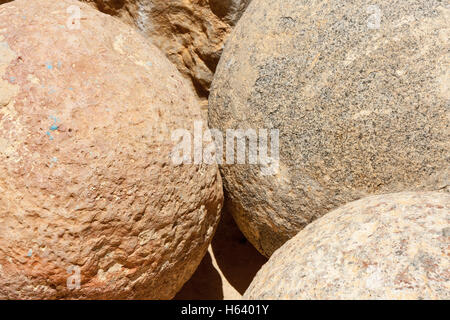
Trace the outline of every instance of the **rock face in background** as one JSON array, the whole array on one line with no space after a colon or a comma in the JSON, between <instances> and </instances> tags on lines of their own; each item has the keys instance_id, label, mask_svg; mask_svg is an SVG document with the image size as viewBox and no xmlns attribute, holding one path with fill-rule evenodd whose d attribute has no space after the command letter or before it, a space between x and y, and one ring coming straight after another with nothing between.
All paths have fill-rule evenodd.
<instances>
[{"instance_id":1,"label":"rock face in background","mask_svg":"<svg viewBox=\"0 0 450 320\"><path fill-rule=\"evenodd\" d=\"M450 235L450 195L446 193L430 192L432 193L404 193L374 196L362 199L346 205L328 214L309 225L272 255L268 263L263 266L244 295L244 299L414 299L450 299L449 249Z\"/></svg>"},{"instance_id":2,"label":"rock face in background","mask_svg":"<svg viewBox=\"0 0 450 320\"><path fill-rule=\"evenodd\" d=\"M169 132L180 127L192 130L193 122L202 116L194 93L188 83L160 51L132 28L79 2L44 0L36 1L18 0L0 7L0 299L77 298L105 299L122 298L171 299L194 272L206 251L218 222L223 198L221 182L217 167L212 165L172 165L170 155L174 147ZM82 18L79 30L67 11L72 4L81 6Z\"/></svg>"},{"instance_id":3,"label":"rock face in background","mask_svg":"<svg viewBox=\"0 0 450 320\"><path fill-rule=\"evenodd\" d=\"M251 0L209 0L210 7L214 14L215 14L219 17L224 21L233 27L237 23L240 18L249 4Z\"/></svg>"},{"instance_id":4,"label":"rock face in background","mask_svg":"<svg viewBox=\"0 0 450 320\"><path fill-rule=\"evenodd\" d=\"M224 185L231 199L227 204L241 229L258 250L267 256L316 218L348 202L373 194L407 191L444 189L449 187L449 97L450 56L448 50L450 9L440 1L426 0L407 2L377 1L377 6L367 6L365 1L347 2L337 1L261 0L251 4L231 35L220 61L210 95L209 128L228 129L279 129L280 160L278 174L263 176L258 165L222 165Z\"/></svg>"},{"instance_id":5,"label":"rock face in background","mask_svg":"<svg viewBox=\"0 0 450 320\"><path fill-rule=\"evenodd\" d=\"M210 85L226 39L231 29L230 26L235 24L248 4L250 0L156 0L85 0L104 12L118 17L122 20L139 28L154 44L160 48L177 67L180 72L190 78L200 98L204 99L205 108Z\"/></svg>"}]
</instances>

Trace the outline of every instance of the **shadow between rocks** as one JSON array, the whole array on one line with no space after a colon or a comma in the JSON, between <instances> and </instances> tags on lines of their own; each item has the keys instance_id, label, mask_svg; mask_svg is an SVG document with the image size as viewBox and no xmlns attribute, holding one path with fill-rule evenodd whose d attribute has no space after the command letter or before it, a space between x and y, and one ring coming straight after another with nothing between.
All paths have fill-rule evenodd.
<instances>
[{"instance_id":1,"label":"shadow between rocks","mask_svg":"<svg viewBox=\"0 0 450 320\"><path fill-rule=\"evenodd\" d=\"M175 297L174 300L221 300L240 299L263 264L267 262L267 258L261 255L246 239L237 226L231 214L224 210L222 214L222 218L210 247L207 253L194 274Z\"/></svg>"},{"instance_id":2,"label":"shadow between rocks","mask_svg":"<svg viewBox=\"0 0 450 320\"><path fill-rule=\"evenodd\" d=\"M268 259L259 253L245 237L239 229L230 213L224 209L222 218L212 242L212 250L217 264L223 275L233 288L234 287L242 296L249 286L256 274Z\"/></svg>"},{"instance_id":3,"label":"shadow between rocks","mask_svg":"<svg viewBox=\"0 0 450 320\"><path fill-rule=\"evenodd\" d=\"M209 252L207 252L196 271L188 282L186 282L182 289L177 294L174 298L174 300L224 300L222 280L220 275L213 265L211 256Z\"/></svg>"}]
</instances>

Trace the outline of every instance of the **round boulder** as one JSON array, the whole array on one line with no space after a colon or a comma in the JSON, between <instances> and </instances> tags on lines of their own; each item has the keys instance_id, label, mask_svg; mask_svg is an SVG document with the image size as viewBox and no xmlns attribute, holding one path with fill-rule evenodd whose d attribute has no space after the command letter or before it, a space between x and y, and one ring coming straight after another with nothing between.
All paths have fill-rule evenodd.
<instances>
[{"instance_id":1,"label":"round boulder","mask_svg":"<svg viewBox=\"0 0 450 320\"><path fill-rule=\"evenodd\" d=\"M65 0L60 1L46 0L34 1L19 0L0 6L0 299L171 299L191 276L204 256L218 222L223 199L221 180L216 165L174 165L170 157L175 144L171 139L171 132L179 128L192 129L194 119L201 119L201 112L190 86L161 52L130 27L77 1Z\"/></svg>"},{"instance_id":2,"label":"round boulder","mask_svg":"<svg viewBox=\"0 0 450 320\"><path fill-rule=\"evenodd\" d=\"M273 254L268 263L263 266L244 295L248 299L446 299L450 299L449 249L450 237L450 197L449 193L429 192L422 193L407 192L394 194L371 196L345 205L320 218L306 227Z\"/></svg>"},{"instance_id":3,"label":"round boulder","mask_svg":"<svg viewBox=\"0 0 450 320\"><path fill-rule=\"evenodd\" d=\"M226 203L244 234L264 255L269 256L286 241L315 219L344 204L369 195L407 191L432 191L448 187L450 150L449 109L450 56L448 48L450 9L439 0L421 0L412 2L381 0L370 6L364 1L341 1L261 0L251 2L228 41L216 73L209 102L209 126L223 131L242 129L245 134L252 131L260 135L258 149L265 145L276 146L279 138L279 155L269 156L260 151L257 163L235 164L223 160L221 171L230 201Z\"/></svg>"}]
</instances>

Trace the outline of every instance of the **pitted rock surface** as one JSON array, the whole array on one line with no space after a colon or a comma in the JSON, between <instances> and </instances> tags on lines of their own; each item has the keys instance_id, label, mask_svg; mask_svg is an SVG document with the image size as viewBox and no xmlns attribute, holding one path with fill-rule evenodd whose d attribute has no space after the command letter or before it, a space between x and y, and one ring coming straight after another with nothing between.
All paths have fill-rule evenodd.
<instances>
[{"instance_id":1,"label":"pitted rock surface","mask_svg":"<svg viewBox=\"0 0 450 320\"><path fill-rule=\"evenodd\" d=\"M223 198L221 182L217 167L212 165L173 165L170 157L174 144L169 133L178 128L192 129L194 120L202 116L194 93L188 83L160 51L129 26L84 4L69 0L44 0L34 1L18 0L0 6L0 299L134 299L170 299L192 275L206 251L218 222ZM79 30L75 29L67 9L72 5L80 6L83 12Z\"/></svg>"}]
</instances>

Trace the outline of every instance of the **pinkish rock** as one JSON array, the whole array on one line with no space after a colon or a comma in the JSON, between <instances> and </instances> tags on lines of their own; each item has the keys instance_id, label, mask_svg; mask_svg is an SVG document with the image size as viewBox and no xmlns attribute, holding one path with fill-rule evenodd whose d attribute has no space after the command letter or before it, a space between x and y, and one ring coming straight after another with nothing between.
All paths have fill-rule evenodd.
<instances>
[{"instance_id":1,"label":"pinkish rock","mask_svg":"<svg viewBox=\"0 0 450 320\"><path fill-rule=\"evenodd\" d=\"M174 144L169 133L176 128L191 128L194 120L202 116L194 94L187 82L161 52L129 26L86 5L72 0L46 0L34 1L18 0L0 7L0 299L134 299L170 299L192 275L205 253L217 224L223 196L220 177L216 166L198 165L173 166L170 156ZM77 22L76 7L81 8L82 18Z\"/></svg>"}]
</instances>

